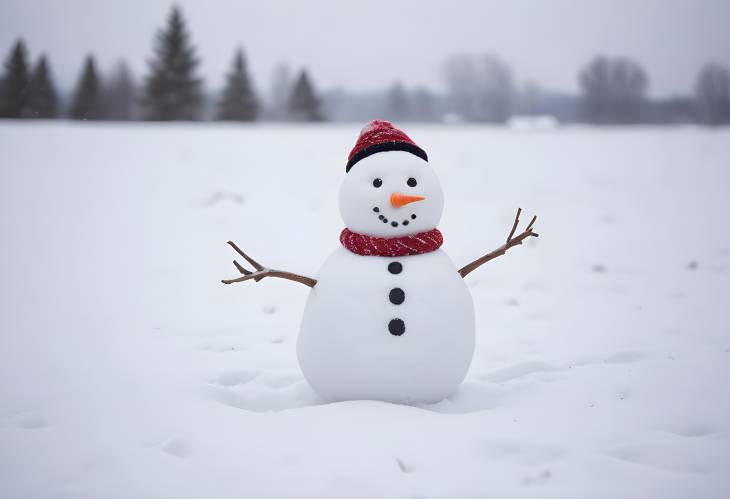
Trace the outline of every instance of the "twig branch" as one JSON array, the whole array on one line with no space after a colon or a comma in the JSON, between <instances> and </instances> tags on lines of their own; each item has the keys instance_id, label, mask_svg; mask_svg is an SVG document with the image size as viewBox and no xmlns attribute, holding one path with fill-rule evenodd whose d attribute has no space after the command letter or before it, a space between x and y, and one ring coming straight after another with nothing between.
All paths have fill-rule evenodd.
<instances>
[{"instance_id":1,"label":"twig branch","mask_svg":"<svg viewBox=\"0 0 730 499\"><path fill-rule=\"evenodd\" d=\"M257 270L262 270L263 266L250 257L241 250L234 242L228 240L227 244L228 244Z\"/></svg>"},{"instance_id":2,"label":"twig branch","mask_svg":"<svg viewBox=\"0 0 730 499\"><path fill-rule=\"evenodd\" d=\"M521 212L521 208L518 208L518 210L511 230L507 238L506 243L509 243L513 236L519 223L519 219Z\"/></svg>"},{"instance_id":3,"label":"twig branch","mask_svg":"<svg viewBox=\"0 0 730 499\"><path fill-rule=\"evenodd\" d=\"M519 218L522 210L519 207L514 222L505 244L477 259L463 267L458 271L462 278L463 278L477 268L491 260L504 254L512 247L522 244L524 240L532 236L537 238L540 234L534 233L532 229L537 217L534 216L524 231L517 236L513 237L519 223Z\"/></svg>"},{"instance_id":4,"label":"twig branch","mask_svg":"<svg viewBox=\"0 0 730 499\"><path fill-rule=\"evenodd\" d=\"M530 222L527 227L526 230L527 231L531 230L537 218L537 216L535 215Z\"/></svg>"},{"instance_id":5,"label":"twig branch","mask_svg":"<svg viewBox=\"0 0 730 499\"><path fill-rule=\"evenodd\" d=\"M252 279L257 282L267 277L275 277L302 283L313 288L317 283L316 279L284 271L266 268L245 253L232 241L228 241L229 245L251 265L257 270L251 271L243 267L236 260L232 261L237 270L243 275L237 278L220 281L227 285L239 282L243 282Z\"/></svg>"}]
</instances>

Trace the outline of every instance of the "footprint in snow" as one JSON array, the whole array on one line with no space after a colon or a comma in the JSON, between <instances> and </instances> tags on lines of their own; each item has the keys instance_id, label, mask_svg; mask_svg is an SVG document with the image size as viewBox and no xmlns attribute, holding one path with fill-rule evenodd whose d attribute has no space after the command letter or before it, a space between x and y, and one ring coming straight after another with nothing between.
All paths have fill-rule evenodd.
<instances>
[{"instance_id":1,"label":"footprint in snow","mask_svg":"<svg viewBox=\"0 0 730 499\"><path fill-rule=\"evenodd\" d=\"M699 456L694 452L679 452L676 445L664 443L644 443L642 444L630 444L619 446L608 452L609 456L625 462L647 466L666 471L672 472L703 473L707 471L707 461Z\"/></svg>"},{"instance_id":2,"label":"footprint in snow","mask_svg":"<svg viewBox=\"0 0 730 499\"><path fill-rule=\"evenodd\" d=\"M20 427L26 429L37 429L44 428L49 425L44 419L40 418L25 418L20 421L19 424Z\"/></svg>"},{"instance_id":3,"label":"footprint in snow","mask_svg":"<svg viewBox=\"0 0 730 499\"><path fill-rule=\"evenodd\" d=\"M174 456L180 458L185 458L190 454L191 450L190 445L186 439L180 438L176 438L171 440L162 446L161 450L169 455Z\"/></svg>"},{"instance_id":4,"label":"footprint in snow","mask_svg":"<svg viewBox=\"0 0 730 499\"><path fill-rule=\"evenodd\" d=\"M535 474L531 474L527 476L522 480L522 484L526 486L530 486L537 485L544 483L552 477L552 473L549 469L545 469Z\"/></svg>"},{"instance_id":5,"label":"footprint in snow","mask_svg":"<svg viewBox=\"0 0 730 499\"><path fill-rule=\"evenodd\" d=\"M496 439L489 442L483 447L487 456L493 459L504 459L518 463L527 466L536 466L551 462L561 458L566 455L566 451L558 447L531 443L514 439Z\"/></svg>"},{"instance_id":6,"label":"footprint in snow","mask_svg":"<svg viewBox=\"0 0 730 499\"><path fill-rule=\"evenodd\" d=\"M695 438L711 435L715 432L710 427L701 423L688 423L684 424L681 424L665 430L666 431L682 437Z\"/></svg>"},{"instance_id":7,"label":"footprint in snow","mask_svg":"<svg viewBox=\"0 0 730 499\"><path fill-rule=\"evenodd\" d=\"M621 351L613 354L606 358L604 362L611 364L625 364L632 363L645 356L641 352L637 351Z\"/></svg>"},{"instance_id":8,"label":"footprint in snow","mask_svg":"<svg viewBox=\"0 0 730 499\"><path fill-rule=\"evenodd\" d=\"M224 405L239 409L259 412L278 411L306 407L324 403L316 395L299 374L287 373L260 373L247 381L245 375L232 375L228 373L222 381L233 383L227 386L219 382L207 385L207 390L210 397L214 400Z\"/></svg>"},{"instance_id":9,"label":"footprint in snow","mask_svg":"<svg viewBox=\"0 0 730 499\"><path fill-rule=\"evenodd\" d=\"M259 378L260 383L265 386L274 389L279 389L288 387L298 382L303 381L301 374L290 372L279 372L269 371L262 374Z\"/></svg>"},{"instance_id":10,"label":"footprint in snow","mask_svg":"<svg viewBox=\"0 0 730 499\"><path fill-rule=\"evenodd\" d=\"M232 370L234 371L225 371L211 381L225 387L230 387L245 384L249 382L258 376L258 372L256 371Z\"/></svg>"},{"instance_id":11,"label":"footprint in snow","mask_svg":"<svg viewBox=\"0 0 730 499\"><path fill-rule=\"evenodd\" d=\"M498 383L502 383L532 375L532 374L559 371L560 368L541 361L528 361L495 370L485 375L477 376L477 379Z\"/></svg>"},{"instance_id":12,"label":"footprint in snow","mask_svg":"<svg viewBox=\"0 0 730 499\"><path fill-rule=\"evenodd\" d=\"M401 459L400 458L396 458L396 463L401 472L406 473L404 474L412 473L414 470L411 466L407 464Z\"/></svg>"},{"instance_id":13,"label":"footprint in snow","mask_svg":"<svg viewBox=\"0 0 730 499\"><path fill-rule=\"evenodd\" d=\"M213 193L204 200L201 204L204 207L209 207L213 206L222 202L229 201L235 204L240 205L244 203L244 199L242 195L237 193L221 190Z\"/></svg>"},{"instance_id":14,"label":"footprint in snow","mask_svg":"<svg viewBox=\"0 0 730 499\"><path fill-rule=\"evenodd\" d=\"M439 402L432 404L424 404L417 406L423 409L437 413L454 414L462 414L487 410L494 409L502 405L505 397L504 391L493 384L466 379L458 388L456 392L447 398Z\"/></svg>"},{"instance_id":15,"label":"footprint in snow","mask_svg":"<svg viewBox=\"0 0 730 499\"><path fill-rule=\"evenodd\" d=\"M242 351L248 348L236 343L226 343L216 344L206 343L199 346L197 350L201 352L211 352L222 353Z\"/></svg>"}]
</instances>

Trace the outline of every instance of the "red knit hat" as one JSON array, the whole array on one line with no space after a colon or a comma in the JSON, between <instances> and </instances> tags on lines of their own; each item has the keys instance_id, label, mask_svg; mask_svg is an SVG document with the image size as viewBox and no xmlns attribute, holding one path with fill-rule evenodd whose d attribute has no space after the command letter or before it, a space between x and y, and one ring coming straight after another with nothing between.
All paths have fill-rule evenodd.
<instances>
[{"instance_id":1,"label":"red knit hat","mask_svg":"<svg viewBox=\"0 0 730 499\"><path fill-rule=\"evenodd\" d=\"M346 173L359 161L371 155L379 152L399 150L409 152L428 162L427 154L418 146L402 131L394 127L390 122L383 120L373 120L364 127L361 131L357 142L349 154L346 169Z\"/></svg>"}]
</instances>

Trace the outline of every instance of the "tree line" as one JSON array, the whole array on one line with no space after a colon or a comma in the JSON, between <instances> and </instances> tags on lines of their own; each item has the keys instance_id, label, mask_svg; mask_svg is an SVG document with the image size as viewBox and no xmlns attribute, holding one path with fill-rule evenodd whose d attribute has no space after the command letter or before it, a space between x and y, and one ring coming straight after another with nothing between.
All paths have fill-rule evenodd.
<instances>
[{"instance_id":1,"label":"tree line","mask_svg":"<svg viewBox=\"0 0 730 499\"><path fill-rule=\"evenodd\" d=\"M86 57L67 111L69 118L81 120L141 120L158 121L214 119L225 121L254 121L264 119L297 121L346 120L370 119L374 113L393 120L430 121L456 120L470 122L503 123L516 115L551 115L564 122L583 122L597 124L669 123L698 123L717 125L730 123L730 73L727 68L715 63L704 65L696 77L693 92L681 96L659 99L648 98L649 78L642 66L629 58L596 56L579 71L577 79L581 93L577 96L544 91L532 82L518 88L508 64L494 54L456 55L447 59L442 67L447 94L437 94L424 87L409 90L398 81L381 94L355 97L339 89L319 96L306 69L300 71L293 83L285 65L276 70L270 101L266 105L254 89L242 49L235 50L222 93L211 110L207 112L202 80L197 73L199 60L180 8L173 7L163 28L157 32L147 73L141 86L137 88L127 64L120 63L104 78L100 73L95 59L91 54ZM0 86L0 117L50 119L61 115L60 99L54 85L48 58L42 54L32 68L24 42L18 39L7 58Z\"/></svg>"},{"instance_id":2,"label":"tree line","mask_svg":"<svg viewBox=\"0 0 730 499\"><path fill-rule=\"evenodd\" d=\"M715 125L730 123L730 73L727 68L711 63L701 68L696 78L693 94L661 99L650 99L647 95L649 80L647 73L639 63L628 58L597 56L588 62L578 73L578 82L581 92L578 97L562 96L541 91L535 84L527 84L524 88L517 90L509 67L502 59L490 54L480 56L464 55L450 57L444 66L451 108L458 111L459 115L469 121L502 123L514 114L566 114L562 120L602 124L671 123L700 123Z\"/></svg>"},{"instance_id":3,"label":"tree line","mask_svg":"<svg viewBox=\"0 0 730 499\"><path fill-rule=\"evenodd\" d=\"M197 73L199 61L181 10L173 6L164 28L157 32L154 42L154 52L141 89L137 89L129 69L124 62L119 63L106 78L102 78L93 54L86 56L68 108L68 118L79 120L125 120L138 119L152 121L200 120L204 118L205 100L202 87L203 82ZM18 40L12 48L5 63L5 71L0 84L0 117L49 119L60 117L59 97L54 85L47 56L42 55L31 70L25 42ZM225 76L226 83L215 110L215 119L226 121L254 121L261 118L262 105L249 77L244 52L240 48L235 51L230 70ZM307 69L302 69L293 85L288 81L289 75L280 74L278 78L286 78L286 102L271 113L282 119L301 121L322 121L321 100L316 94Z\"/></svg>"}]
</instances>

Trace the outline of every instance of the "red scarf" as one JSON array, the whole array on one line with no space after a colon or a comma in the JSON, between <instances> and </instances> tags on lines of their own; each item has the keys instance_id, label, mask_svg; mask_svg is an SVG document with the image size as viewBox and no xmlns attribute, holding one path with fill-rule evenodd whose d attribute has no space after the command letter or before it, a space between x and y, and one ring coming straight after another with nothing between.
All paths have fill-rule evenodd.
<instances>
[{"instance_id":1,"label":"red scarf","mask_svg":"<svg viewBox=\"0 0 730 499\"><path fill-rule=\"evenodd\" d=\"M384 238L355 233L345 227L340 236L340 241L345 248L356 254L364 256L376 256L395 257L422 254L437 250L443 243L443 237L440 231L436 229L412 235L392 238Z\"/></svg>"}]
</instances>

